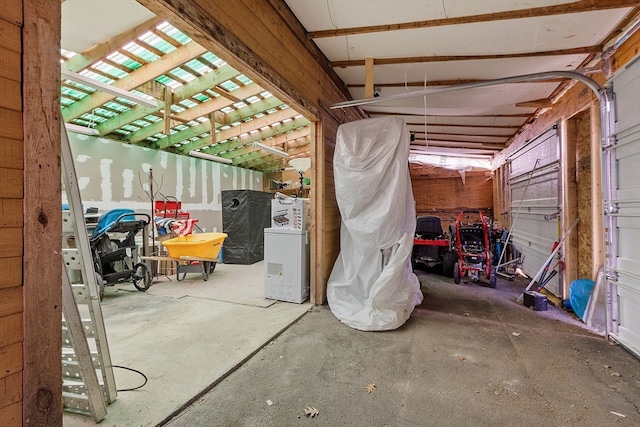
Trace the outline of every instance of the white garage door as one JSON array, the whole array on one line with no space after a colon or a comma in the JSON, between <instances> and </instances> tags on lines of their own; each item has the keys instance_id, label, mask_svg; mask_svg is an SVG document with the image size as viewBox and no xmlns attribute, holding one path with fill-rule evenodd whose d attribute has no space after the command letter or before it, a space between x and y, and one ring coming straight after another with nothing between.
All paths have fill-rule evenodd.
<instances>
[{"instance_id":1,"label":"white garage door","mask_svg":"<svg viewBox=\"0 0 640 427\"><path fill-rule=\"evenodd\" d=\"M553 250L553 245L558 239L559 185L559 139L556 127L552 127L512 156L509 166L509 181L511 193L512 242L514 248L523 258L522 269L531 277L535 276ZM558 275L544 287L551 292L559 296Z\"/></svg>"},{"instance_id":2,"label":"white garage door","mask_svg":"<svg viewBox=\"0 0 640 427\"><path fill-rule=\"evenodd\" d=\"M604 153L605 189L605 202L606 226L609 231L605 236L607 255L606 276L611 305L610 310L609 334L634 353L640 355L640 60L636 62L611 79L613 84L615 121L610 141L615 141Z\"/></svg>"}]
</instances>

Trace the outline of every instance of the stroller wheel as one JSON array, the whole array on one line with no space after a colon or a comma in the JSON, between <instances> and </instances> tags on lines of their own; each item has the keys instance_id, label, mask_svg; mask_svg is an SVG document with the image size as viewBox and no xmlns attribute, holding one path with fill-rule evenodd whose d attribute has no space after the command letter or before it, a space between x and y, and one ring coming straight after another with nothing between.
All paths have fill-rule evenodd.
<instances>
[{"instance_id":1,"label":"stroller wheel","mask_svg":"<svg viewBox=\"0 0 640 427\"><path fill-rule=\"evenodd\" d=\"M134 265L134 272L132 278L134 286L140 291L145 292L151 285L152 279L152 275L150 269L146 264L142 263L138 263Z\"/></svg>"},{"instance_id":2,"label":"stroller wheel","mask_svg":"<svg viewBox=\"0 0 640 427\"><path fill-rule=\"evenodd\" d=\"M97 291L99 298L100 301L102 301L104 296L105 288L104 282L102 277L98 272L94 272L95 276Z\"/></svg>"}]
</instances>

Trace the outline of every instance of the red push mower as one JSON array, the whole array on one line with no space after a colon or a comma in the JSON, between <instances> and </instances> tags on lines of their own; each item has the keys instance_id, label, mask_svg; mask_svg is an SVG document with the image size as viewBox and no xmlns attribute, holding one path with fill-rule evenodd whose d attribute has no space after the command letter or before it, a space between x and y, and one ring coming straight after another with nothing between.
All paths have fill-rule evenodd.
<instances>
[{"instance_id":1,"label":"red push mower","mask_svg":"<svg viewBox=\"0 0 640 427\"><path fill-rule=\"evenodd\" d=\"M492 259L489 236L489 232L486 219L480 210L467 210L459 213L454 225L451 226L451 234L453 238L452 248L457 254L457 258L453 270L453 276L455 284L459 284L462 278L468 276L473 282L477 282L482 273L491 288L496 288L496 272L495 267L492 267Z\"/></svg>"}]
</instances>

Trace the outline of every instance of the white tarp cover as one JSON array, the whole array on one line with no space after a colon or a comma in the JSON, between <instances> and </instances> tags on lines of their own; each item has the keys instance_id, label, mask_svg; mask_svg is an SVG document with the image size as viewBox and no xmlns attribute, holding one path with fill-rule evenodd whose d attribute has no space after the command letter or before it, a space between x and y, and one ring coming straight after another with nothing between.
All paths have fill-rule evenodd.
<instances>
[{"instance_id":1,"label":"white tarp cover","mask_svg":"<svg viewBox=\"0 0 640 427\"><path fill-rule=\"evenodd\" d=\"M327 296L330 307L334 315L345 324L356 329L369 331L395 329L404 324L417 304L423 302L419 282L412 270L410 261L416 222L415 203L412 192L408 161L410 141L408 130L402 118L386 117L362 120L341 125L338 130L334 159L334 173L336 197L342 220L340 240L341 248L328 282Z\"/></svg>"}]
</instances>

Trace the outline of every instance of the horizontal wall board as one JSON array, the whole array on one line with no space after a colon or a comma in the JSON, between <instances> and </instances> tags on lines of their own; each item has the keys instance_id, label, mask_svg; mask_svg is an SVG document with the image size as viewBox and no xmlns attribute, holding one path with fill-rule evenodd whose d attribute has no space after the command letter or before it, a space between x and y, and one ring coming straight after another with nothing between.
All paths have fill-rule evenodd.
<instances>
[{"instance_id":1,"label":"horizontal wall board","mask_svg":"<svg viewBox=\"0 0 640 427\"><path fill-rule=\"evenodd\" d=\"M22 98L20 82L12 79L4 78L0 76L0 92L3 96L0 96L0 108L5 108L11 110L18 111L22 111Z\"/></svg>"},{"instance_id":2,"label":"horizontal wall board","mask_svg":"<svg viewBox=\"0 0 640 427\"><path fill-rule=\"evenodd\" d=\"M23 171L19 169L14 169L0 168L0 181L3 185L0 185L0 199L12 199L10 198L21 199L23 196Z\"/></svg>"},{"instance_id":3,"label":"horizontal wall board","mask_svg":"<svg viewBox=\"0 0 640 427\"><path fill-rule=\"evenodd\" d=\"M17 139L0 138L0 168L19 169L23 169L23 144L21 140Z\"/></svg>"},{"instance_id":4,"label":"horizontal wall board","mask_svg":"<svg viewBox=\"0 0 640 427\"><path fill-rule=\"evenodd\" d=\"M22 228L15 227L17 228L0 228L0 242L3 242L0 246L0 258L5 258L12 257L21 256L23 247L22 243L23 239L22 232Z\"/></svg>"},{"instance_id":5,"label":"horizontal wall board","mask_svg":"<svg viewBox=\"0 0 640 427\"><path fill-rule=\"evenodd\" d=\"M17 227L21 227L23 222L22 199L0 199L0 228ZM4 274L4 269L0 269L1 270Z\"/></svg>"},{"instance_id":6,"label":"horizontal wall board","mask_svg":"<svg viewBox=\"0 0 640 427\"><path fill-rule=\"evenodd\" d=\"M22 0L2 0L2 6L0 9L0 20L4 20L10 23L22 26L23 21L22 16Z\"/></svg>"},{"instance_id":7,"label":"horizontal wall board","mask_svg":"<svg viewBox=\"0 0 640 427\"><path fill-rule=\"evenodd\" d=\"M6 138L22 140L23 136L22 119L22 114L20 111L16 111L0 108L0 138Z\"/></svg>"},{"instance_id":8,"label":"horizontal wall board","mask_svg":"<svg viewBox=\"0 0 640 427\"><path fill-rule=\"evenodd\" d=\"M20 27L13 23L0 19L0 46L16 52L21 52L21 38ZM4 0L3 2L3 8L4 6Z\"/></svg>"},{"instance_id":9,"label":"horizontal wall board","mask_svg":"<svg viewBox=\"0 0 640 427\"><path fill-rule=\"evenodd\" d=\"M16 257L0 258L0 271L3 271L0 275L0 289L21 286L22 282L22 260L21 256L14 256Z\"/></svg>"},{"instance_id":10,"label":"horizontal wall board","mask_svg":"<svg viewBox=\"0 0 640 427\"><path fill-rule=\"evenodd\" d=\"M0 318L0 324L3 326L0 329L0 348L16 343L22 342L23 338L23 315L21 313Z\"/></svg>"},{"instance_id":11,"label":"horizontal wall board","mask_svg":"<svg viewBox=\"0 0 640 427\"><path fill-rule=\"evenodd\" d=\"M0 425L5 426L18 426L22 425L21 420L22 416L21 403L17 402L5 407L0 409Z\"/></svg>"},{"instance_id":12,"label":"horizontal wall board","mask_svg":"<svg viewBox=\"0 0 640 427\"><path fill-rule=\"evenodd\" d=\"M8 288L0 289L0 318L5 317L12 314L21 313L23 309L23 291L22 287L12 287Z\"/></svg>"},{"instance_id":13,"label":"horizontal wall board","mask_svg":"<svg viewBox=\"0 0 640 427\"><path fill-rule=\"evenodd\" d=\"M22 369L22 342L17 342L0 348L0 378L5 378L20 373ZM4 402L5 404L2 394L7 391L0 389L0 408Z\"/></svg>"},{"instance_id":14,"label":"horizontal wall board","mask_svg":"<svg viewBox=\"0 0 640 427\"><path fill-rule=\"evenodd\" d=\"M2 77L16 81L21 81L21 75L22 77L20 66L21 64L20 53L8 49L4 47L0 46L0 77Z\"/></svg>"},{"instance_id":15,"label":"horizontal wall board","mask_svg":"<svg viewBox=\"0 0 640 427\"><path fill-rule=\"evenodd\" d=\"M22 372L18 372L0 379L0 412L5 411L3 410L11 405L19 403L22 398ZM12 424L0 424L4 426L8 426ZM15 425L20 425L19 423Z\"/></svg>"}]
</instances>

